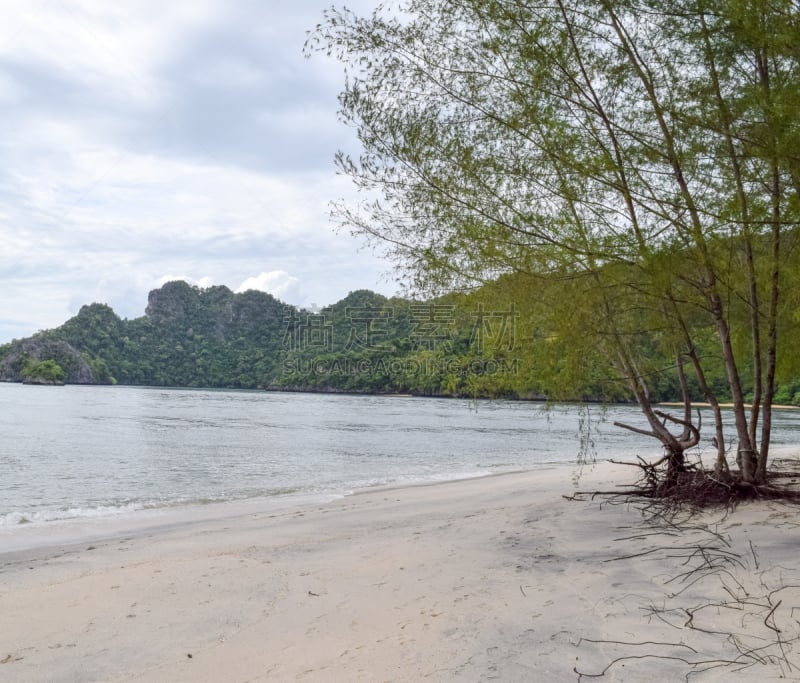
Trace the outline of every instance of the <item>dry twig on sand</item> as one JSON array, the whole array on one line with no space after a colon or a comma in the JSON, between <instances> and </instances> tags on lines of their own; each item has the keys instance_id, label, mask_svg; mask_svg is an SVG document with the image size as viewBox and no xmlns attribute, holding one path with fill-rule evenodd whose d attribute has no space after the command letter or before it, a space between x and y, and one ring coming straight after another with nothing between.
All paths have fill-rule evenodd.
<instances>
[{"instance_id":1,"label":"dry twig on sand","mask_svg":"<svg viewBox=\"0 0 800 683\"><path fill-rule=\"evenodd\" d=\"M729 536L720 533L711 526L693 523L690 510L679 519L674 508L667 505L660 513L647 515L643 526L614 540L621 543L637 543L637 550L610 557L606 562L656 561L658 567L672 567L671 573L663 580L663 586L670 589L660 604L651 603L641 608L655 634L663 635L665 628L679 632L675 641L659 638L634 642L581 638L577 645L599 646L610 659L604 668L594 671L574 669L579 680L601 678L616 667L634 667L637 661L658 659L688 680L710 669L727 669L732 673L759 666L759 677L796 678L800 675L800 621L795 617L800 610L800 571L793 582L784 567L763 568L752 541L737 550ZM654 511L652 504L642 510Z\"/></svg>"}]
</instances>

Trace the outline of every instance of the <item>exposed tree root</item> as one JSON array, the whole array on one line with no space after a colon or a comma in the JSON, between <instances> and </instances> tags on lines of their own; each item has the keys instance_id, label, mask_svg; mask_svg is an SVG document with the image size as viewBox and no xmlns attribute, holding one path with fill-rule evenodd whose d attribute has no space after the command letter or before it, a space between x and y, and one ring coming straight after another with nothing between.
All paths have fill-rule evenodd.
<instances>
[{"instance_id":1,"label":"exposed tree root","mask_svg":"<svg viewBox=\"0 0 800 683\"><path fill-rule=\"evenodd\" d=\"M654 507L660 508L662 512L683 510L691 512L708 508L733 508L743 501L768 500L779 500L789 503L800 504L800 472L786 468L797 464L793 461L775 461L764 483L756 484L744 481L739 473L735 471L724 475L697 465L688 465L685 471L667 472L667 457L651 463L640 458L638 462L610 461L619 464L629 465L640 469L640 479L631 486L611 491L578 491L574 496L606 496L613 502L650 499Z\"/></svg>"}]
</instances>

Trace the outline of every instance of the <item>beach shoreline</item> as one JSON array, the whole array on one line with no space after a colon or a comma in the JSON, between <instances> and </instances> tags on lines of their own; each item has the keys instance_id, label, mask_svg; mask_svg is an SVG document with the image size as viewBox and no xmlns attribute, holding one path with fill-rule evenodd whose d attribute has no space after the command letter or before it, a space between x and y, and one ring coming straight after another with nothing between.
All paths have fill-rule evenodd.
<instances>
[{"instance_id":1,"label":"beach shoreline","mask_svg":"<svg viewBox=\"0 0 800 683\"><path fill-rule=\"evenodd\" d=\"M574 466L567 466L407 487L385 487L326 502L202 520L79 544L48 546L0 554L0 676L9 681L257 681L578 680L578 674L606 671L606 680L675 680L685 675L688 647L698 650L701 639L709 657L729 655L720 639L646 618L645 606L715 598L720 579L712 575L677 596L669 575L681 572L681 560L657 549L676 541L652 536L636 507L572 500ZM744 559L737 581L791 582L799 567L790 538L800 523L797 511L774 504L756 504L725 518L706 517ZM608 488L631 481L631 469L604 463L584 472L579 489ZM782 607L771 618L783 619L783 609L800 605L800 590L784 587ZM731 680L730 666L699 674L698 680ZM694 530L677 540L702 545L705 532ZM656 549L651 555L621 560L650 543ZM778 665L759 669L759 680L770 680ZM652 655L613 663L619 656L644 654L644 646ZM748 542L760 565L747 565ZM781 579L763 574L780 566ZM657 647L620 643L658 641ZM728 628L738 628L735 614Z\"/></svg>"},{"instance_id":2,"label":"beach shoreline","mask_svg":"<svg viewBox=\"0 0 800 683\"><path fill-rule=\"evenodd\" d=\"M444 486L468 480L546 471L561 468L577 471L580 467L575 464L547 463L534 468L483 472L450 478L394 482L358 488L315 492L302 492L199 503L192 502L149 507L84 516L66 517L49 520L0 525L0 556L38 550L46 552L51 548L61 549L129 537L157 534L179 529L259 514L267 515L289 509L315 507L352 496L430 486Z\"/></svg>"}]
</instances>

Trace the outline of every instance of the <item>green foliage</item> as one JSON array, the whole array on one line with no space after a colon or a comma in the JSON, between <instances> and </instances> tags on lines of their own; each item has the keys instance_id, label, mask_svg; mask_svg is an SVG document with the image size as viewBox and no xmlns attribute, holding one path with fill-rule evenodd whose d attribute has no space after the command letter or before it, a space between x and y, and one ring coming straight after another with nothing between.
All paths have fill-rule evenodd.
<instances>
[{"instance_id":1,"label":"green foliage","mask_svg":"<svg viewBox=\"0 0 800 683\"><path fill-rule=\"evenodd\" d=\"M222 287L207 291L182 284L150 296L156 310L134 320L121 320L108 306L97 304L82 307L77 315L58 328L38 334L39 340L66 341L80 350L98 382L148 385L285 389L371 393L412 393L420 395L507 397L533 399L626 401L630 395L599 352L584 352L568 339L586 333L586 315L592 301L577 280L543 280L519 274L501 278L469 294L453 294L427 302L385 297L363 289L316 313L285 306L266 294L251 291L236 295ZM646 332L643 318L631 325L640 328L638 340L642 356L650 359L648 369L654 400L680 399L674 368L656 333ZM775 400L780 403L800 403L800 388L789 373ZM726 382L723 363L710 363L709 379L724 401ZM703 354L712 359L715 350L712 328L696 336ZM565 316L549 304L555 301L570 301L570 316ZM74 369L75 359L59 353L54 363ZM692 397L702 401L702 391L694 384ZM20 356L17 371L32 359ZM0 353L7 356L15 347L9 343Z\"/></svg>"},{"instance_id":2,"label":"green foliage","mask_svg":"<svg viewBox=\"0 0 800 683\"><path fill-rule=\"evenodd\" d=\"M573 345L561 343L561 336L575 334L580 319L578 306L570 318L555 316L545 302L550 296L579 297L576 285L557 282L545 283L520 275L506 277L469 294L453 294L426 302L387 297L361 289L326 309L311 312L284 305L265 293L251 291L236 295L225 287L202 289L182 283L170 283L151 293L146 316L122 321L108 306L97 304L82 307L77 315L58 328L38 334L42 341L67 342L79 349L98 382L149 385L280 389L372 393L412 393L422 395L503 397L572 400L626 400L624 389L597 354L575 354ZM656 397L676 399L674 379L665 374L663 380L653 384ZM655 367L670 365L653 339L643 333L641 343L647 346ZM75 363L65 355L63 363Z\"/></svg>"},{"instance_id":3,"label":"green foliage","mask_svg":"<svg viewBox=\"0 0 800 683\"><path fill-rule=\"evenodd\" d=\"M792 245L800 218L800 56L800 12L796 2L685 1L675 7L651 0L562 2L406 0L400 13L383 5L364 18L346 9L330 9L307 43L307 51L322 50L341 59L347 74L340 98L342 120L359 131L360 156L337 155L338 168L370 197L357 205L337 205L334 213L344 226L385 249L420 292L476 287L510 273L525 275L536 302L534 317L540 337L537 380L567 394L602 380L608 395L623 393L639 402L652 434L679 460L698 437L687 425L679 438L650 406L660 394L706 398L713 406L730 397L747 481L765 480L771 405L779 376L788 365L778 357L796 334L797 322L781 281L791 278ZM725 452L721 414L715 407L719 468L724 469ZM743 404L749 391L756 406L751 412Z\"/></svg>"},{"instance_id":4,"label":"green foliage","mask_svg":"<svg viewBox=\"0 0 800 683\"><path fill-rule=\"evenodd\" d=\"M62 383L65 379L67 374L63 368L53 359L40 361L27 361L24 365L21 371L21 375L24 381L38 381L52 383Z\"/></svg>"}]
</instances>

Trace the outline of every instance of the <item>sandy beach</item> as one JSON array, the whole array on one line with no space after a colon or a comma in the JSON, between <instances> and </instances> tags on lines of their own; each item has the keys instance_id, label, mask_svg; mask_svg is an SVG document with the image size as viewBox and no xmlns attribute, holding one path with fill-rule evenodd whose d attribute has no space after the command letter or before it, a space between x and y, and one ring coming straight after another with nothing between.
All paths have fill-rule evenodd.
<instances>
[{"instance_id":1,"label":"sandy beach","mask_svg":"<svg viewBox=\"0 0 800 683\"><path fill-rule=\"evenodd\" d=\"M379 489L312 506L219 515L216 519L147 530L69 545L0 553L0 679L6 681L486 681L575 681L606 672L599 680L629 681L722 680L800 680L800 569L799 512L776 503L746 506L726 517L719 511L692 522L694 529L653 528L634 506L572 500L574 467L563 467L402 489ZM630 469L602 463L580 479L579 489L607 488L632 480Z\"/></svg>"}]
</instances>

